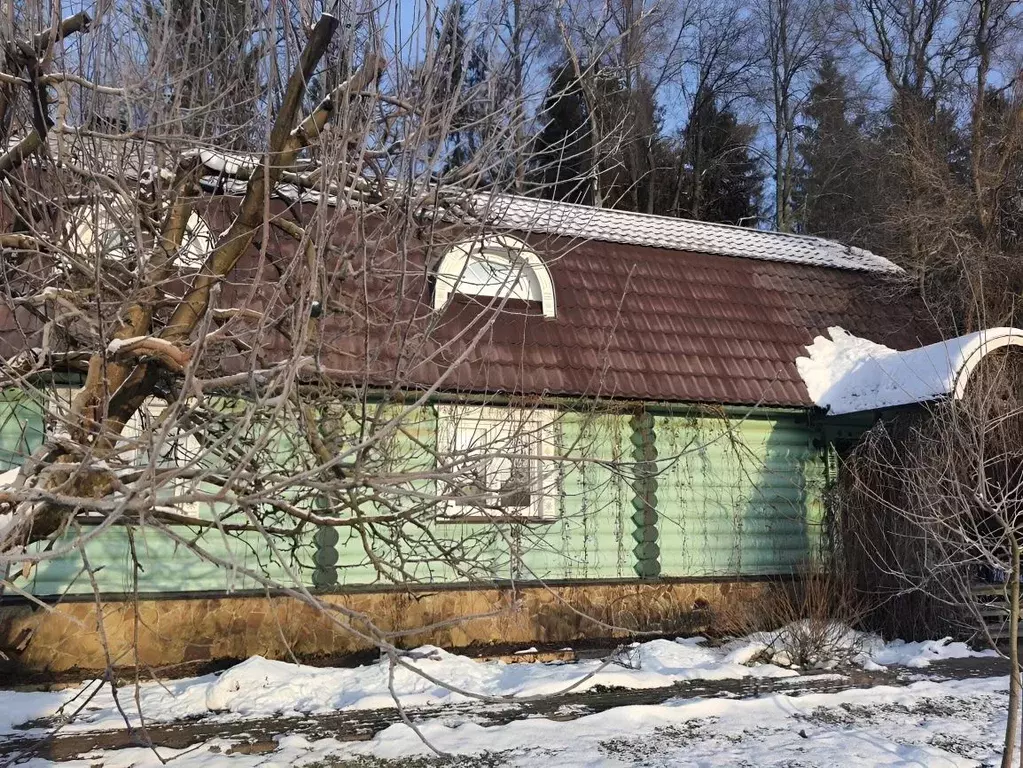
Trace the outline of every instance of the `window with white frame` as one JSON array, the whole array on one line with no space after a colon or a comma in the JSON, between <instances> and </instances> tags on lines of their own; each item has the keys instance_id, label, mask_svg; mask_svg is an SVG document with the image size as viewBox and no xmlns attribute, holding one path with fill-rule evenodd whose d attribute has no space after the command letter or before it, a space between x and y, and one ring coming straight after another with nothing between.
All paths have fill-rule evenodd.
<instances>
[{"instance_id":1,"label":"window with white frame","mask_svg":"<svg viewBox=\"0 0 1023 768\"><path fill-rule=\"evenodd\" d=\"M438 410L438 461L442 474L442 491L446 499L445 514L455 517L466 517L555 519L557 507L558 483L556 424L551 411L469 406L440 406Z\"/></svg>"},{"instance_id":2,"label":"window with white frame","mask_svg":"<svg viewBox=\"0 0 1023 768\"><path fill-rule=\"evenodd\" d=\"M511 299L539 303L545 317L553 318L556 314L554 287L549 271L543 261L521 241L507 236L493 236L456 245L446 253L437 267L433 309L443 309L455 294L487 298Z\"/></svg>"},{"instance_id":3,"label":"window with white frame","mask_svg":"<svg viewBox=\"0 0 1023 768\"><path fill-rule=\"evenodd\" d=\"M120 433L124 443L116 455L116 468L144 471L151 466L160 473L168 473L171 477L163 481L157 498L171 499L187 494L198 485L198 480L175 476L175 472L198 467L203 453L202 445L194 434L181 431L177 424L167 425L161 423L161 418L168 405L165 401L150 397L130 418ZM50 402L44 428L48 433L66 431L71 404L78 390L68 387L58 387L49 391ZM181 515L196 517L200 515L201 504L194 502L175 504L174 511Z\"/></svg>"}]
</instances>

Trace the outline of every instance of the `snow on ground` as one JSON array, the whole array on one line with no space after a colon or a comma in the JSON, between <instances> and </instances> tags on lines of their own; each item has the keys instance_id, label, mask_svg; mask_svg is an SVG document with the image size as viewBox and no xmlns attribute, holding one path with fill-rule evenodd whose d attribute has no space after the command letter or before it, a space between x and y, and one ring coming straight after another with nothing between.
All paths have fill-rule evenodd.
<instances>
[{"instance_id":1,"label":"snow on ground","mask_svg":"<svg viewBox=\"0 0 1023 768\"><path fill-rule=\"evenodd\" d=\"M95 753L60 765L70 768L159 768L161 757L179 768L270 768L308 765L323 768L415 768L463 766L470 768L591 768L619 766L730 766L796 768L851 766L947 767L996 765L1004 720L1007 677L943 682L922 681L904 688L878 687L796 697L774 694L752 699L674 699L659 705L625 706L565 722L542 718L518 720L505 725L483 727L473 722L471 713L429 720L419 725L422 735L446 756L438 759L408 725L393 725L366 742L343 743L330 738L311 741L295 734L281 739L270 755L229 754L229 742L204 743L182 751L160 750L160 756L141 748ZM41 768L48 763L36 759L23 768Z\"/></svg>"},{"instance_id":2,"label":"snow on ground","mask_svg":"<svg viewBox=\"0 0 1023 768\"><path fill-rule=\"evenodd\" d=\"M972 766L992 757L1003 721L1005 679L947 683L921 682L907 688L888 687L795 697L778 694L747 700L709 699L680 699L662 705L621 707L565 723L548 720L520 720L504 726L483 728L470 722L455 723L430 722L421 728L422 736L435 747L449 754L468 756L488 752L502 757L507 765L538 766L547 763L567 768L602 765L811 766ZM350 746L344 754L390 759L399 764L411 757L429 755L429 748L407 725L393 725L365 744Z\"/></svg>"},{"instance_id":3,"label":"snow on ground","mask_svg":"<svg viewBox=\"0 0 1023 768\"><path fill-rule=\"evenodd\" d=\"M555 694L575 685L572 691L583 691L598 685L636 689L660 687L681 680L796 676L798 672L771 664L747 665L746 642L710 648L700 638L676 640L653 640L625 652L621 663L604 664L594 659L573 664L547 664L480 662L427 645L409 653L408 663L446 685L438 685L415 672L399 667L394 670L394 688L403 706L413 707L469 701L447 686L492 697L520 697ZM388 684L390 667L385 661L355 668L319 668L256 657L251 658L220 674L142 685L139 692L142 712L150 723L223 713L246 717L272 716L278 713L320 713L337 710L394 707ZM79 689L50 694L0 693L0 712L22 710L21 696L27 697L35 718L56 714L61 706L75 707ZM111 728L121 727L124 723L105 687L91 700L88 710L63 730ZM43 704L37 697L50 696L49 705ZM0 733L5 722L0 714Z\"/></svg>"},{"instance_id":4,"label":"snow on ground","mask_svg":"<svg viewBox=\"0 0 1023 768\"><path fill-rule=\"evenodd\" d=\"M557 694L568 689L578 692L597 686L637 689L663 687L682 680L718 680L751 677L795 677L798 671L765 661L771 656L787 662L786 637L794 630L787 628L774 632L757 634L717 646L707 645L703 638L649 641L627 649L614 664L592 659L573 664L480 662L427 645L409 654L408 662L444 686L408 669L395 667L393 687L403 706L416 707L470 701L452 688L487 697L522 697ZM209 716L239 718L391 707L395 705L388 686L390 667L385 661L355 668L320 668L252 657L220 674L142 684L137 694L147 723ZM94 683L89 687L52 693L0 692L0 733L14 725L45 717L67 716L94 692L85 709L62 732L123 727L123 722L108 687ZM889 642L836 625L837 645L845 648L854 662L874 670L883 665L921 667L936 659L983 655L962 644L945 640L920 643ZM137 719L138 711L127 698L126 710Z\"/></svg>"},{"instance_id":5,"label":"snow on ground","mask_svg":"<svg viewBox=\"0 0 1023 768\"><path fill-rule=\"evenodd\" d=\"M825 623L800 621L770 632L757 632L732 644L735 649L729 655L729 660L740 663L767 656L776 664L781 663L787 667L800 648L811 657L810 668L829 669L841 663L849 663L874 671L883 670L890 666L924 668L934 661L998 655L993 650L975 651L963 642L952 642L950 638L911 642L900 640L885 642L877 635L857 631L837 622Z\"/></svg>"}]
</instances>

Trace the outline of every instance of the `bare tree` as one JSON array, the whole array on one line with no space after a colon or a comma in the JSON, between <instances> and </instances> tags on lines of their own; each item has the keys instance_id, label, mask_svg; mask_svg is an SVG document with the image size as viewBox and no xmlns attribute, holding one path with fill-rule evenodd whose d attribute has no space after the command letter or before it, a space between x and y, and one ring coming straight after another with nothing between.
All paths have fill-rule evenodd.
<instances>
[{"instance_id":1,"label":"bare tree","mask_svg":"<svg viewBox=\"0 0 1023 768\"><path fill-rule=\"evenodd\" d=\"M749 95L754 66L761 56L754 42L752 25L748 23L748 7L736 1L717 4L702 4L683 38L684 58L672 85L682 96L690 117L688 125L693 135L683 137L690 149L680 159L676 170L675 198L671 207L673 214L678 215L683 211L683 191L688 192L688 216L701 209L704 179L709 165L699 137L698 122L691 117L701 114L718 101L720 106L730 106ZM688 177L690 184L684 182Z\"/></svg>"},{"instance_id":2,"label":"bare tree","mask_svg":"<svg viewBox=\"0 0 1023 768\"><path fill-rule=\"evenodd\" d=\"M369 5L315 18L304 4L267 10L242 3L212 26L202 20L229 10L220 4L114 5L93 21L84 13L45 25L55 11L45 3L8 18L0 167L4 212L0 386L44 425L45 438L30 438L0 493L0 590L22 592L25 576L47 562L79 553L89 579L88 545L115 528L148 531L217 566L236 569L208 542L224 534L259 543L277 570L240 569L252 584L279 588L330 613L341 626L393 652L394 644L366 618L327 607L308 590L301 550L319 530L344 531L381 580L409 584L438 572L473 580L522 571L506 526L480 525L471 532L432 524L441 519L522 517L556 475L572 470L573 444L554 446L558 417L536 397L521 397L497 419L479 408L452 409L452 420L470 424L445 443L427 426L427 402L478 387L465 377L465 367L521 284L523 265L513 250L491 264L502 286L481 298L472 316L450 320L419 301L440 255L455 246L480 249L492 233L494 195L517 180L527 111L538 95L508 80L508 61L488 60L484 76L470 83L454 65L429 13L401 18L411 28L397 38L382 30L394 8ZM474 47L489 51L506 8L473 15L468 27ZM472 151L454 162L451 135L472 130Z\"/></svg>"},{"instance_id":3,"label":"bare tree","mask_svg":"<svg viewBox=\"0 0 1023 768\"><path fill-rule=\"evenodd\" d=\"M896 633L947 631L970 634L1005 654L1011 663L1008 712L1002 766L1014 766L1021 698L1019 645L1021 561L1023 538L1023 367L1017 354L990 354L974 374L966 398L933 403L919 411L878 423L844 462L844 479L837 522L837 544L846 577L870 597L885 626Z\"/></svg>"},{"instance_id":4,"label":"bare tree","mask_svg":"<svg viewBox=\"0 0 1023 768\"><path fill-rule=\"evenodd\" d=\"M1021 137L1019 99L1021 16L1018 4L1007 2L959 2L955 0L910 0L894 3L865 1L848 5L847 25L850 33L880 71L887 87L886 130L879 136L890 172L883 176L891 198L889 220L885 222L893 255L915 272L934 312L958 331L975 330L983 319L998 324L1010 322L1015 312L1014 290L998 291L997 285L1015 284L1017 277L1004 278L1014 268L1008 255L1016 246Z\"/></svg>"},{"instance_id":5,"label":"bare tree","mask_svg":"<svg viewBox=\"0 0 1023 768\"><path fill-rule=\"evenodd\" d=\"M774 229L788 232L792 227L792 200L797 169L797 123L810 91L810 81L813 73L832 43L834 14L833 4L824 0L760 0L753 10L759 29L759 42L764 51L763 65L765 82L757 83L755 96L768 107L768 122L773 134L771 159L774 181Z\"/></svg>"}]
</instances>

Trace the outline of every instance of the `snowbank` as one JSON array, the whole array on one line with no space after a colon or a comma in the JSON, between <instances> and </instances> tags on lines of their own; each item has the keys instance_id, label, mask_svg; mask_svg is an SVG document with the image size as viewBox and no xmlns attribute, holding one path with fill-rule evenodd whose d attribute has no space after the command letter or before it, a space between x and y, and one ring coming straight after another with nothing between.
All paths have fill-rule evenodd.
<instances>
[{"instance_id":1,"label":"snowbank","mask_svg":"<svg viewBox=\"0 0 1023 768\"><path fill-rule=\"evenodd\" d=\"M614 686L633 689L661 687L680 680L794 676L798 673L770 664L750 666L726 660L726 650L704 646L701 639L676 641L656 640L636 646L622 664L612 664L597 672L602 663L596 660L570 664L480 662L427 645L415 651L409 660L416 668L447 685L438 685L412 671L398 666L394 671L394 689L404 706L421 706L468 701L468 697L450 689L455 688L488 697L510 698L557 694L589 675L593 675L571 690L582 691L595 686ZM211 684L203 684L205 709L211 712L229 712L248 716L279 712L318 712L345 709L363 709L395 706L388 688L389 664L383 662L353 669L317 668L254 657L225 672Z\"/></svg>"},{"instance_id":2,"label":"snowbank","mask_svg":"<svg viewBox=\"0 0 1023 768\"><path fill-rule=\"evenodd\" d=\"M876 635L857 631L837 622L826 625L800 621L770 632L759 632L731 644L734 648L727 658L737 663L748 663L755 659L770 660L775 664L786 666L798 662L800 653L809 656L802 664L812 669L832 669L837 666L851 664L876 671L892 666L923 668L936 661L976 657L997 657L994 650L976 651L963 642L952 642L951 638L913 642L898 640L886 642Z\"/></svg>"},{"instance_id":3,"label":"snowbank","mask_svg":"<svg viewBox=\"0 0 1023 768\"><path fill-rule=\"evenodd\" d=\"M752 677L795 677L800 673L775 663L762 663L773 654L776 661L788 663L784 638L788 627L772 633L760 633L715 647L707 645L703 638L651 641L630 647L618 663L601 668L602 661L590 660L573 664L480 662L427 645L409 654L408 661L426 674L446 684L441 686L410 670L395 668L393 687L403 706L414 707L469 701L468 697L450 688L499 699L555 694L583 680L573 691L602 686L635 689L661 687L683 680L716 680ZM385 661L356 668L321 668L270 660L255 656L220 674L140 686L141 708L149 723L207 716L254 717L393 707L394 701L388 687L389 667ZM874 636L840 628L852 661L873 669L886 665L921 667L938 659L983 655L948 639L921 643L883 642ZM32 717L51 715L79 692L73 690L46 694L0 693L0 712L8 712L12 720L0 722L0 732L18 722L15 712L32 711ZM116 728L124 725L106 687L92 699L89 710L64 729Z\"/></svg>"},{"instance_id":4,"label":"snowbank","mask_svg":"<svg viewBox=\"0 0 1023 768\"><path fill-rule=\"evenodd\" d=\"M827 329L831 337L819 336L807 348L807 356L796 358L797 369L814 403L834 414L852 413L928 401L951 395L960 397L970 373L987 353L1004 346L1023 345L1023 330L1005 327L994 328L906 351L898 351L853 335L838 326Z\"/></svg>"}]
</instances>

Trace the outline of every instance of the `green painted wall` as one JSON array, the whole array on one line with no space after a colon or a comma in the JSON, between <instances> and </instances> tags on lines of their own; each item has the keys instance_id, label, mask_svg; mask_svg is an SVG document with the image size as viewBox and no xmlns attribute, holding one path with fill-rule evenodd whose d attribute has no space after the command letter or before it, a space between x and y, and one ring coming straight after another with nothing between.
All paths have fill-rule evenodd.
<instances>
[{"instance_id":1,"label":"green painted wall","mask_svg":"<svg viewBox=\"0 0 1023 768\"><path fill-rule=\"evenodd\" d=\"M215 529L181 526L175 527L175 533L233 567L217 567L199 557L155 528L131 529L115 526L97 533L96 526L82 524L82 534L90 539L86 552L99 589L105 592L134 592L233 590L260 588L260 583L238 571L250 570L278 581L308 583L313 565L311 534L297 543L279 541L277 553L256 533L226 535ZM42 444L44 435L43 410L38 403L18 391L0 391L0 470L20 466L31 452ZM31 572L26 588L35 594L44 595L91 593L93 589L80 554L73 551L39 563ZM67 548L66 541L56 541L51 551L58 553ZM18 586L25 589L25 583L19 580ZM135 568L135 558L142 565Z\"/></svg>"},{"instance_id":2,"label":"green painted wall","mask_svg":"<svg viewBox=\"0 0 1023 768\"><path fill-rule=\"evenodd\" d=\"M29 455L42 444L43 436L42 409L25 394L16 390L0 390L0 471L21 466Z\"/></svg>"},{"instance_id":3,"label":"green painted wall","mask_svg":"<svg viewBox=\"0 0 1023 768\"><path fill-rule=\"evenodd\" d=\"M558 501L558 520L550 524L488 524L436 521L427 534L406 526L402 539L405 546L397 554L385 543L374 539L364 543L356 532L341 531L337 545L339 586L391 582L373 566L374 560L384 563L402 561L417 580L439 582L474 579L620 578L633 576L628 524L630 489L627 476L595 463L561 465L559 484L564 491ZM560 453L615 462L628 461L629 429L627 416L568 412L558 417L556 433ZM435 446L436 409L426 407L406 421L405 435L398 435L389 448L399 466L412 470L425 468L422 454L413 449L416 441ZM464 557L441 557L438 550L464 551ZM450 566L449 560L460 560L460 573Z\"/></svg>"},{"instance_id":4,"label":"green painted wall","mask_svg":"<svg viewBox=\"0 0 1023 768\"><path fill-rule=\"evenodd\" d=\"M815 443L818 434L807 426L804 416L768 418L736 417L729 419L658 417L655 426L661 474L658 479L658 503L662 576L697 576L756 575L784 573L806 561L818 542L827 467Z\"/></svg>"},{"instance_id":5,"label":"green painted wall","mask_svg":"<svg viewBox=\"0 0 1023 768\"><path fill-rule=\"evenodd\" d=\"M558 450L571 457L598 459L606 463L566 462L559 468L560 495L556 522L540 524L483 524L434 520L425 532L405 527L399 552L381 538L365 539L344 528L314 543L312 530L296 547L281 540L277 554L257 535L225 536L217 531L178 530L217 557L278 579L320 586L391 584L402 576L397 571L386 574L373 564L402 562L409 577L422 582L501 580L636 578L633 442L634 413L596 414L569 412L559 415L557 429ZM805 560L816 545L826 467L814 442L820 433L807 425L805 416L699 417L659 414L653 420L656 455L657 544L661 577L754 575L786 573ZM234 569L211 566L155 530L135 533L134 545L143 569L133 569L127 529L104 531L87 549L102 590L112 592L235 590L259 587ZM12 396L0 399L0 468L15 465L42 440L41 411L22 399ZM414 413L388 448L396 467L425 468L429 460L415 443L436 444L437 411L429 406ZM79 555L72 553L37 567L30 588L37 594L83 593L91 590ZM442 557L441 549L457 553L457 557Z\"/></svg>"}]
</instances>

